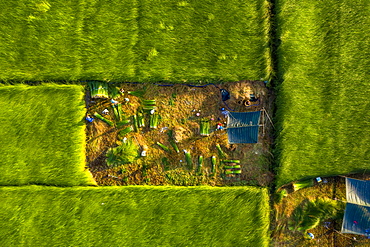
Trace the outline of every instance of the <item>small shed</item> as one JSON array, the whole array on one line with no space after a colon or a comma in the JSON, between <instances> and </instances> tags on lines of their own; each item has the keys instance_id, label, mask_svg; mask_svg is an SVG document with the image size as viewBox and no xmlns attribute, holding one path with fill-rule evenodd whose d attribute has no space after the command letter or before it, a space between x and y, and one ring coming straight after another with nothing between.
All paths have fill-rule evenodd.
<instances>
[{"instance_id":1,"label":"small shed","mask_svg":"<svg viewBox=\"0 0 370 247\"><path fill-rule=\"evenodd\" d=\"M344 233L363 235L370 236L370 180L361 180L349 178L346 178L346 199L347 201L341 232Z\"/></svg>"},{"instance_id":2,"label":"small shed","mask_svg":"<svg viewBox=\"0 0 370 247\"><path fill-rule=\"evenodd\" d=\"M257 143L258 141L259 127L261 111L257 111L255 112L229 112L228 116L227 127L228 141L230 144L241 143Z\"/></svg>"}]
</instances>

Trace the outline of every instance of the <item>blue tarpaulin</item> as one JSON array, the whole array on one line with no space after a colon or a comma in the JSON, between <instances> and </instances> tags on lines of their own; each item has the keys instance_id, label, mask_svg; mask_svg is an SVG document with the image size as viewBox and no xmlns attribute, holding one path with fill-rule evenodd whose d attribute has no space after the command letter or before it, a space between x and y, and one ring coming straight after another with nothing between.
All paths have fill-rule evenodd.
<instances>
[{"instance_id":1,"label":"blue tarpaulin","mask_svg":"<svg viewBox=\"0 0 370 247\"><path fill-rule=\"evenodd\" d=\"M345 233L363 235L370 236L370 207L351 203L348 203L347 201L341 233Z\"/></svg>"},{"instance_id":2,"label":"blue tarpaulin","mask_svg":"<svg viewBox=\"0 0 370 247\"><path fill-rule=\"evenodd\" d=\"M258 141L259 126L259 122L261 111L255 112L230 112L228 115L227 131L228 135L228 140L230 144L237 143L257 143Z\"/></svg>"},{"instance_id":3,"label":"blue tarpaulin","mask_svg":"<svg viewBox=\"0 0 370 247\"><path fill-rule=\"evenodd\" d=\"M347 202L343 222L341 232L346 233L370 236L370 180L358 180L356 179L346 178L346 198Z\"/></svg>"}]
</instances>

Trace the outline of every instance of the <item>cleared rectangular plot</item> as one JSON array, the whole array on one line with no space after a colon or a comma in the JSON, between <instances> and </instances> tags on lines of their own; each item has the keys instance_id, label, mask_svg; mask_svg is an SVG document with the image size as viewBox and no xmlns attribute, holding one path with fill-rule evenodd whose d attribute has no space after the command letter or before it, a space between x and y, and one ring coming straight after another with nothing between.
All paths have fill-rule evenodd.
<instances>
[{"instance_id":1,"label":"cleared rectangular plot","mask_svg":"<svg viewBox=\"0 0 370 247\"><path fill-rule=\"evenodd\" d=\"M85 187L63 188L30 186L32 187L14 187L0 188L0 236L3 246L156 246L269 246L269 210L267 189L248 187L221 188L203 187L182 188L178 187Z\"/></svg>"},{"instance_id":2,"label":"cleared rectangular plot","mask_svg":"<svg viewBox=\"0 0 370 247\"><path fill-rule=\"evenodd\" d=\"M50 85L46 86L20 86L0 86L0 108L2 112L0 116L0 175L0 185L13 185L36 184L55 185L66 186L95 184L89 172L85 170L85 128L83 119L85 112L83 98L83 88L79 86Z\"/></svg>"},{"instance_id":3,"label":"cleared rectangular plot","mask_svg":"<svg viewBox=\"0 0 370 247\"><path fill-rule=\"evenodd\" d=\"M280 45L278 52L280 77L284 80L280 86L277 101L278 107L277 116L279 120L280 133L277 143L277 149L280 153L280 167L278 177L279 186L291 181L307 177L338 175L369 169L370 155L370 149L368 144L370 140L370 127L369 101L370 89L368 80L370 73L370 35L367 31L370 26L370 1L344 1L339 2L332 0L323 2L317 1L279 1L277 5Z\"/></svg>"}]
</instances>

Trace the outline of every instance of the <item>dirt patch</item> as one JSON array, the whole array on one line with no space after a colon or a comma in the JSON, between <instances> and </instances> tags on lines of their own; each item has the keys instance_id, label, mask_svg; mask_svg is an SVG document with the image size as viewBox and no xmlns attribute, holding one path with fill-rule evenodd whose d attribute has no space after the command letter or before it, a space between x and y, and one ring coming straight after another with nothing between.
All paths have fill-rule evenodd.
<instances>
[{"instance_id":1,"label":"dirt patch","mask_svg":"<svg viewBox=\"0 0 370 247\"><path fill-rule=\"evenodd\" d=\"M125 137L132 139L140 146L137 159L134 163L112 168L106 164L105 156L108 149L116 146L119 141L118 133L123 127L111 126L96 118L92 123L87 123L87 160L88 166L98 184L105 185L149 184L156 185L212 185L216 186L229 185L257 185L266 186L272 181L273 175L269 170L269 161L271 157L270 149L272 142L272 127L267 117L262 118L259 134L259 142L255 144L229 144L226 130L216 130L219 123L225 128L227 120L221 109L240 112L257 111L265 109L267 113L271 112L273 95L262 81L241 81L229 83L199 87L193 87L185 85L161 86L150 84L123 84L119 86L126 91L116 100L121 103L125 118L130 119L140 111L143 100L155 100L155 112L161 116L157 128L149 128L150 113L143 112L145 126L127 134ZM96 112L102 114L103 109L108 109L109 113L103 117L117 123L110 99L88 99L86 102L87 114L92 115ZM224 163L220 163L220 157L215 144L219 144L228 159L240 160L241 174L225 174ZM200 136L200 120L207 120L210 124L210 136ZM231 94L225 105L221 98L220 89L225 89ZM176 152L171 143L169 135L171 131L173 139L181 152ZM187 164L183 149L191 154L192 164ZM217 156L216 171L212 170L211 156ZM171 151L166 151L157 145L157 141L168 147ZM204 160L203 165L199 167L198 162L199 156L203 156ZM147 151L147 156L139 157L144 146Z\"/></svg>"}]
</instances>

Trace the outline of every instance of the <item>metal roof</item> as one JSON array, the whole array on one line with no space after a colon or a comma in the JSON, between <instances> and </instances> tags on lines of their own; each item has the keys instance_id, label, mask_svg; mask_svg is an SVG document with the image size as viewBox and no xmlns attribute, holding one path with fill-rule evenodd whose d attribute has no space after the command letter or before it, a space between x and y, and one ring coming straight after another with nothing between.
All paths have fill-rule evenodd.
<instances>
[{"instance_id":1,"label":"metal roof","mask_svg":"<svg viewBox=\"0 0 370 247\"><path fill-rule=\"evenodd\" d=\"M230 112L228 115L227 131L228 135L228 140L230 144L239 143L257 143L258 139L259 121L261 112L260 111L256 112Z\"/></svg>"},{"instance_id":2,"label":"metal roof","mask_svg":"<svg viewBox=\"0 0 370 247\"><path fill-rule=\"evenodd\" d=\"M347 202L365 206L370 206L370 180L360 180L356 179L346 178L346 196Z\"/></svg>"},{"instance_id":3,"label":"metal roof","mask_svg":"<svg viewBox=\"0 0 370 247\"><path fill-rule=\"evenodd\" d=\"M341 232L346 233L370 236L370 180L361 180L346 178L346 195L347 201Z\"/></svg>"}]
</instances>

